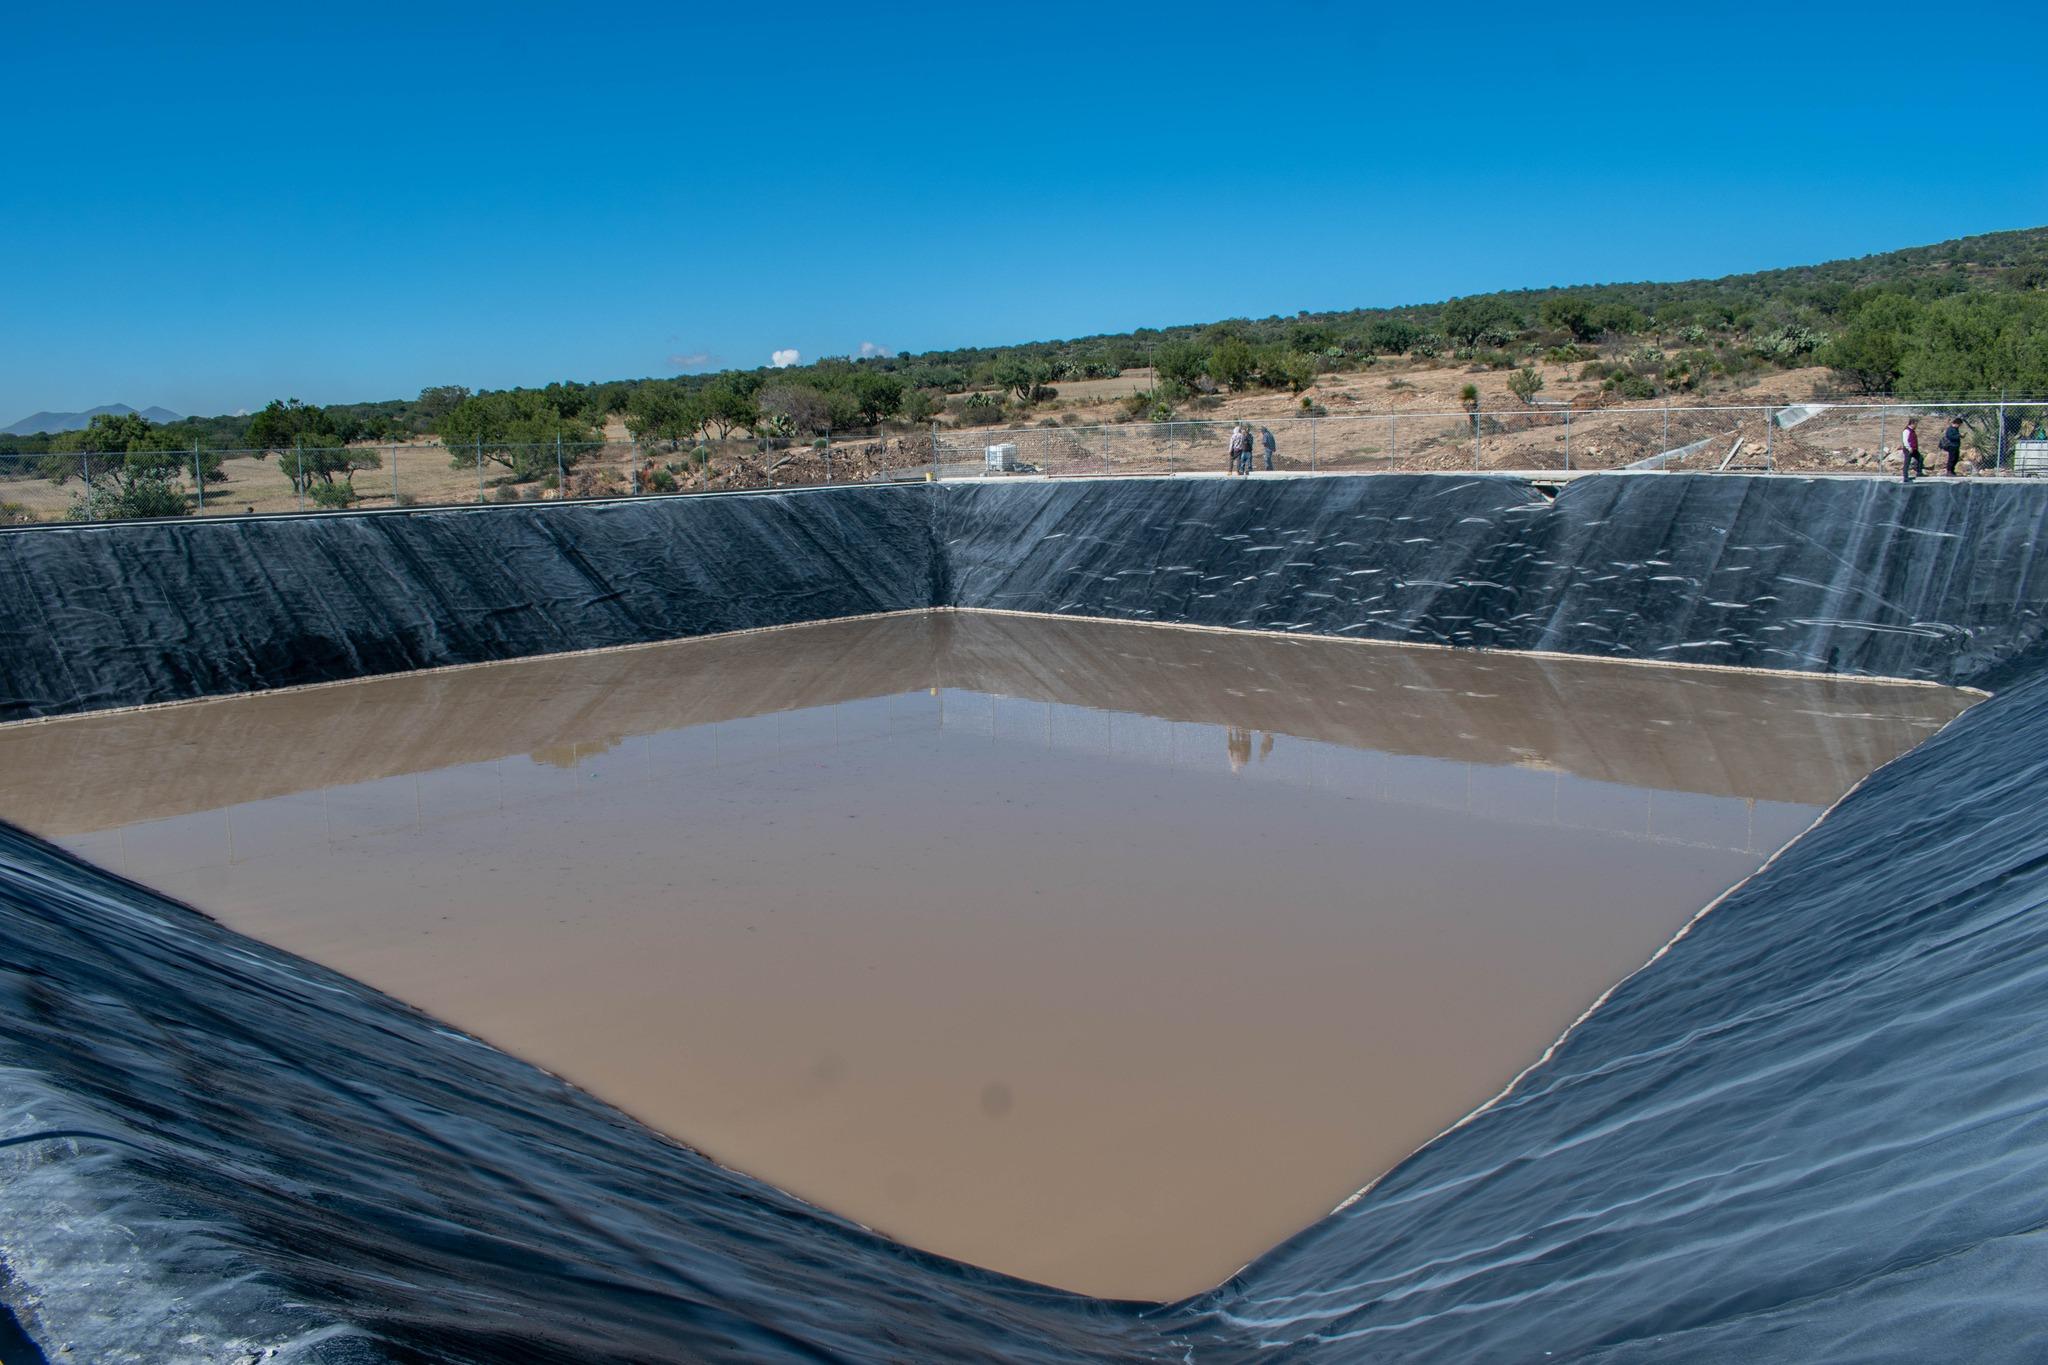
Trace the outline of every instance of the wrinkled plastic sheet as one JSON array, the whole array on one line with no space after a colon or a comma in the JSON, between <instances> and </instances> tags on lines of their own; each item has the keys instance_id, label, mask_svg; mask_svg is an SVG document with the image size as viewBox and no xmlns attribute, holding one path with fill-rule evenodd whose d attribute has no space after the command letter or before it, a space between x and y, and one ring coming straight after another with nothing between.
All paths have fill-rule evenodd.
<instances>
[{"instance_id":1,"label":"wrinkled plastic sheet","mask_svg":"<svg viewBox=\"0 0 2048 1365\"><path fill-rule=\"evenodd\" d=\"M2032 566L2048 515L2048 496L2031 486L1973 481L1903 485L1883 480L1643 474L1586 477L1564 485L1554 501L1520 478L1405 474L1326 479L1102 481L949 486L942 513L951 602L963 606L1496 649L1552 651L1663 662L1847 673L1967 684L2016 675L2040 661L2048 629L2048 579Z\"/></svg>"},{"instance_id":2,"label":"wrinkled plastic sheet","mask_svg":"<svg viewBox=\"0 0 2048 1365\"><path fill-rule=\"evenodd\" d=\"M2048 816L2026 796L2048 779L2048 679L1997 697L1877 776L1596 1011L1503 1101L1409 1159L1356 1201L1198 1300L1152 1311L1037 1288L903 1248L700 1158L541 1072L346 979L257 944L20 834L0 829L0 916L5 918L1 1212L10 1299L32 1334L79 1343L89 1359L220 1359L269 1346L306 1360L1042 1359L1247 1359L1280 1348L1309 1359L2022 1359L2040 1338L2048 1187Z\"/></svg>"},{"instance_id":3,"label":"wrinkled plastic sheet","mask_svg":"<svg viewBox=\"0 0 2048 1365\"><path fill-rule=\"evenodd\" d=\"M1875 776L1594 1011L1505 1096L1211 1294L1157 1308L1042 1289L906 1249L707 1161L541 1072L346 979L275 951L9 829L0 837L0 1293L31 1338L97 1360L311 1360L1046 1359L2029 1359L2048 1322L2037 1289L2048 1269L2048 820L2036 797L2048 775L2048 682L2037 670L2036 501L2026 489L1674 478L1582 480L1552 504L1508 480L1398 479L1147 485L1144 504L1122 483L892 491L893 587L844 517L762 509L746 554L808 533L851 548L767 572L778 611L916 601L1656 657L1699 643L1694 659L1996 682L2000 694ZM206 666L213 617L180 642L169 622L106 629L133 644L91 657L93 688L48 690L53 705L103 704L123 686L276 685L290 667ZM1333 577L1375 568L1394 577L1378 606L1322 607ZM439 657L516 644L464 605ZM198 569L162 548L93 550L184 585ZM654 601L687 573L624 590L632 630L668 629ZM1762 591L1716 606L1725 563ZM570 593L510 613L581 619ZM1269 544L1283 557L1251 573L1234 548ZM688 619L766 621L759 607L726 606ZM1224 585L1174 584L1183 558ZM1705 537L1723 544L1682 566L1672 556ZM369 554L347 530L322 553Z\"/></svg>"},{"instance_id":4,"label":"wrinkled plastic sheet","mask_svg":"<svg viewBox=\"0 0 2048 1365\"><path fill-rule=\"evenodd\" d=\"M2048 656L2048 576L2032 571L2048 503L2037 488L2006 483L1643 474L1594 476L1568 483L1554 501L1518 478L1434 475L943 484L635 501L0 531L0 721L903 610L960 606L1423 643L1985 684L2022 675Z\"/></svg>"},{"instance_id":5,"label":"wrinkled plastic sheet","mask_svg":"<svg viewBox=\"0 0 2048 1365\"><path fill-rule=\"evenodd\" d=\"M0 533L0 720L152 703L931 606L936 582L929 494L919 487L837 489L822 496L742 495L609 503L117 525Z\"/></svg>"}]
</instances>

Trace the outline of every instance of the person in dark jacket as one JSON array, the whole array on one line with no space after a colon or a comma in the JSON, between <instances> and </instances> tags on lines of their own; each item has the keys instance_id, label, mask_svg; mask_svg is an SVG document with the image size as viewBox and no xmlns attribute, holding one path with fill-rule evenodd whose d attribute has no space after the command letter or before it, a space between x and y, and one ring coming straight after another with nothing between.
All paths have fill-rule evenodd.
<instances>
[{"instance_id":1,"label":"person in dark jacket","mask_svg":"<svg viewBox=\"0 0 2048 1365\"><path fill-rule=\"evenodd\" d=\"M1921 455L1917 430L1917 418L1908 417L1900 435L1900 453L1902 461L1902 481L1910 483L1916 472L1923 477L1926 473L1924 461Z\"/></svg>"},{"instance_id":2,"label":"person in dark jacket","mask_svg":"<svg viewBox=\"0 0 2048 1365\"><path fill-rule=\"evenodd\" d=\"M1939 448L1946 454L1946 474L1951 477L1956 476L1962 445L1962 418L1954 417L1950 421L1939 441Z\"/></svg>"},{"instance_id":3,"label":"person in dark jacket","mask_svg":"<svg viewBox=\"0 0 2048 1365\"><path fill-rule=\"evenodd\" d=\"M1277 447L1276 439L1269 427L1261 426L1259 437L1263 453L1263 463L1265 471L1270 472L1274 470Z\"/></svg>"}]
</instances>

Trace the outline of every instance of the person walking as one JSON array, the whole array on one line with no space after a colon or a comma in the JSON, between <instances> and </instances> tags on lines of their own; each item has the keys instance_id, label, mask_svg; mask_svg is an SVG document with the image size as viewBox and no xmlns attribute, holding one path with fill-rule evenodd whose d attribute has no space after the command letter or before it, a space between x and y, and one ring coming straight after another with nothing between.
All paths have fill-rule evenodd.
<instances>
[{"instance_id":1,"label":"person walking","mask_svg":"<svg viewBox=\"0 0 2048 1365\"><path fill-rule=\"evenodd\" d=\"M1248 435L1242 423L1233 426L1229 437L1228 450L1227 472L1233 476L1242 474L1246 448L1248 443Z\"/></svg>"},{"instance_id":2,"label":"person walking","mask_svg":"<svg viewBox=\"0 0 2048 1365\"><path fill-rule=\"evenodd\" d=\"M1954 478L1957 474L1957 467L1962 446L1962 418L1959 416L1951 418L1939 442L1939 447L1946 455L1946 475Z\"/></svg>"},{"instance_id":3,"label":"person walking","mask_svg":"<svg viewBox=\"0 0 2048 1365\"><path fill-rule=\"evenodd\" d=\"M1902 461L1902 482L1910 483L1916 471L1924 478L1926 472L1924 462L1921 456L1917 431L1917 418L1909 416L1902 429L1900 439L1900 453Z\"/></svg>"},{"instance_id":4,"label":"person walking","mask_svg":"<svg viewBox=\"0 0 2048 1365\"><path fill-rule=\"evenodd\" d=\"M1260 440L1263 452L1264 466L1265 471L1272 472L1275 468L1275 458L1277 447L1276 439L1269 427L1261 426L1260 431Z\"/></svg>"}]
</instances>

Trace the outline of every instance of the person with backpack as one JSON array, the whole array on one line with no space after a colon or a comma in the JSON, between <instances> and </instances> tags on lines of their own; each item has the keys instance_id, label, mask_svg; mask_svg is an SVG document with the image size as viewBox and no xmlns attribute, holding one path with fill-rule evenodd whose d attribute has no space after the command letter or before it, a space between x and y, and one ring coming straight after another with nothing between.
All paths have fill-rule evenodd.
<instances>
[{"instance_id":1,"label":"person with backpack","mask_svg":"<svg viewBox=\"0 0 2048 1365\"><path fill-rule=\"evenodd\" d=\"M1926 471L1920 452L1916 417L1909 417L1901 431L1900 442L1900 453L1902 461L1902 482L1910 483L1916 471L1924 478Z\"/></svg>"},{"instance_id":2,"label":"person with backpack","mask_svg":"<svg viewBox=\"0 0 2048 1365\"><path fill-rule=\"evenodd\" d=\"M1939 448L1946 454L1946 475L1955 478L1962 445L1962 418L1958 416L1951 419L1939 442Z\"/></svg>"}]
</instances>

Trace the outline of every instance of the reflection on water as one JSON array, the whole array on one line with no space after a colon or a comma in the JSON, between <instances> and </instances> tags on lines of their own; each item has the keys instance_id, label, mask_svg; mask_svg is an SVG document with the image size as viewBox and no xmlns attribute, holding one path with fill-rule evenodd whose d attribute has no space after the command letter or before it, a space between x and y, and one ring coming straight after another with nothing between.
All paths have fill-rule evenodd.
<instances>
[{"instance_id":1,"label":"reflection on water","mask_svg":"<svg viewBox=\"0 0 2048 1365\"><path fill-rule=\"evenodd\" d=\"M1599 993L1870 768L1939 728L1961 702L1935 690L1546 662L1082 623L940 613L475 670L0 730L0 814L215 913L237 928L341 968L564 1075L712 1155L914 1243L1035 1278L1111 1295L1171 1296L1201 1288L1329 1206L1497 1089Z\"/></svg>"}]
</instances>

